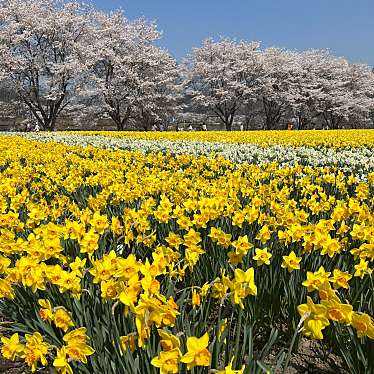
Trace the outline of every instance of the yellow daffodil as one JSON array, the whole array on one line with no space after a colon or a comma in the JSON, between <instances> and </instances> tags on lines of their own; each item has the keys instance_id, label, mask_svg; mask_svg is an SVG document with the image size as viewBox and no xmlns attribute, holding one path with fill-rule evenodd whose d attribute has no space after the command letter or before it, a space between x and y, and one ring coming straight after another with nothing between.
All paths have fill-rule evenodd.
<instances>
[{"instance_id":1,"label":"yellow daffodil","mask_svg":"<svg viewBox=\"0 0 374 374\"><path fill-rule=\"evenodd\" d=\"M49 346L45 341L44 343L41 333L37 332L31 335L27 334L26 333L25 338L26 342L23 355L25 361L31 369L32 373L36 371L39 360L43 366L46 366L48 363L46 356L48 352Z\"/></svg>"},{"instance_id":2,"label":"yellow daffodil","mask_svg":"<svg viewBox=\"0 0 374 374\"><path fill-rule=\"evenodd\" d=\"M39 310L39 314L41 318L45 321L52 322L54 318L54 315L52 306L50 301L46 299L40 299L39 298L38 303L42 308Z\"/></svg>"},{"instance_id":3,"label":"yellow daffodil","mask_svg":"<svg viewBox=\"0 0 374 374\"><path fill-rule=\"evenodd\" d=\"M193 337L189 337L187 340L187 346L188 352L181 358L181 362L186 363L187 365L187 369L190 370L196 366L209 366L211 359L211 354L207 348L209 343L209 337L207 332L201 338Z\"/></svg>"},{"instance_id":4,"label":"yellow daffodil","mask_svg":"<svg viewBox=\"0 0 374 374\"><path fill-rule=\"evenodd\" d=\"M306 287L307 287L308 292L312 292L313 290L317 290L321 287L322 287L324 283L328 282L328 277L329 277L331 273L330 272L326 272L323 266L321 266L318 270L317 272L307 272L307 280L306 280L301 284Z\"/></svg>"},{"instance_id":5,"label":"yellow daffodil","mask_svg":"<svg viewBox=\"0 0 374 374\"><path fill-rule=\"evenodd\" d=\"M175 349L164 352L163 350L159 355L160 356L155 357L151 360L151 364L155 367L160 369L160 374L178 373L179 371L178 367L180 360L180 353L178 349Z\"/></svg>"},{"instance_id":6,"label":"yellow daffodil","mask_svg":"<svg viewBox=\"0 0 374 374\"><path fill-rule=\"evenodd\" d=\"M370 339L374 339L374 324L372 319L369 315L365 313L353 312L352 315L352 319L351 323L352 325L356 330L357 336L360 338L366 336L370 338Z\"/></svg>"},{"instance_id":7,"label":"yellow daffodil","mask_svg":"<svg viewBox=\"0 0 374 374\"><path fill-rule=\"evenodd\" d=\"M234 357L233 357L230 362L228 366L226 366L224 370L221 370L216 373L219 374L243 374L245 369L245 365L242 366L241 369L235 370L232 367L234 359Z\"/></svg>"},{"instance_id":8,"label":"yellow daffodil","mask_svg":"<svg viewBox=\"0 0 374 374\"><path fill-rule=\"evenodd\" d=\"M23 354L25 347L24 345L20 343L18 333L14 333L10 338L3 337L2 335L1 340L2 343L1 352L4 358L14 361L17 357L19 357Z\"/></svg>"},{"instance_id":9,"label":"yellow daffodil","mask_svg":"<svg viewBox=\"0 0 374 374\"><path fill-rule=\"evenodd\" d=\"M65 333L70 327L74 327L75 325L71 317L70 313L65 310L66 309L59 307L55 312L53 318L54 323L56 327L61 328Z\"/></svg>"},{"instance_id":10,"label":"yellow daffodil","mask_svg":"<svg viewBox=\"0 0 374 374\"><path fill-rule=\"evenodd\" d=\"M283 256L283 261L281 265L282 268L285 268L290 272L297 269L298 271L300 268L300 263L302 258L301 257L297 257L294 251L293 251L287 256Z\"/></svg>"},{"instance_id":11,"label":"yellow daffodil","mask_svg":"<svg viewBox=\"0 0 374 374\"><path fill-rule=\"evenodd\" d=\"M256 260L258 266L260 266L264 264L266 265L270 265L270 259L272 256L272 254L267 250L269 249L266 248L262 249L255 249L255 256L253 256L253 259Z\"/></svg>"},{"instance_id":12,"label":"yellow daffodil","mask_svg":"<svg viewBox=\"0 0 374 374\"><path fill-rule=\"evenodd\" d=\"M54 367L58 373L65 374L73 374L73 371L70 365L67 357L66 348L64 345L63 347L57 350L56 358L54 359L53 364Z\"/></svg>"}]
</instances>

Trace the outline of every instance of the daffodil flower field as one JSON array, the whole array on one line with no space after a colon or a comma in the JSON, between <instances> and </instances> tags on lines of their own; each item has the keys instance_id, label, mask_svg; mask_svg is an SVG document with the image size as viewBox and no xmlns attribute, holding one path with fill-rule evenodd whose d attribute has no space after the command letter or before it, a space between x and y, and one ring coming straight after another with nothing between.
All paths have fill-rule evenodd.
<instances>
[{"instance_id":1,"label":"daffodil flower field","mask_svg":"<svg viewBox=\"0 0 374 374\"><path fill-rule=\"evenodd\" d=\"M64 133L10 134L0 136L0 312L1 354L8 360L25 362L33 372L46 369L53 373L132 373L136 374L201 373L286 373L303 340L315 341L342 360L341 372L372 374L374 370L374 211L374 131L357 131L295 131L232 133Z\"/></svg>"}]
</instances>

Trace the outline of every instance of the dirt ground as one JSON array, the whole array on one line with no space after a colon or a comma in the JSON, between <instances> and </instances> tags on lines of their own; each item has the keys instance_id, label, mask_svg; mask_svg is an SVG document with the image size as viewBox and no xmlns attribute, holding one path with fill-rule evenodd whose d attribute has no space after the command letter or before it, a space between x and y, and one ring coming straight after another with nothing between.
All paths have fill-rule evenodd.
<instances>
[{"instance_id":1,"label":"dirt ground","mask_svg":"<svg viewBox=\"0 0 374 374\"><path fill-rule=\"evenodd\" d=\"M31 373L24 365L23 363L16 363L8 361L0 357L0 373L13 374L27 374Z\"/></svg>"},{"instance_id":2,"label":"dirt ground","mask_svg":"<svg viewBox=\"0 0 374 374\"><path fill-rule=\"evenodd\" d=\"M322 349L321 343L305 338L303 338L301 342L297 353L292 356L289 367L287 371L288 374L339 374L349 374L349 372L344 369L343 360L338 356Z\"/></svg>"}]
</instances>

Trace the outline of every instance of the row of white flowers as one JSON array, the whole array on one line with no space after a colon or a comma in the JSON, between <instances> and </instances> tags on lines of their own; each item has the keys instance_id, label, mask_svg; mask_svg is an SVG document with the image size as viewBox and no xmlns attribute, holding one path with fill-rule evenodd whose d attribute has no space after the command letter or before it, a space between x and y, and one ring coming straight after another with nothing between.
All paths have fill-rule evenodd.
<instances>
[{"instance_id":1,"label":"row of white flowers","mask_svg":"<svg viewBox=\"0 0 374 374\"><path fill-rule=\"evenodd\" d=\"M374 157L373 150L369 148L335 149L330 148L292 147L276 145L264 147L253 144L237 144L197 141L143 140L137 139L115 138L74 134L52 133L23 133L22 136L34 140L45 142L61 142L68 145L91 146L103 148L146 152L169 152L175 154L203 155L207 156L218 155L237 163L254 163L258 164L275 161L281 165L293 165L297 163L304 165L319 166L335 165L347 172L354 172L358 177L374 171Z\"/></svg>"}]
</instances>

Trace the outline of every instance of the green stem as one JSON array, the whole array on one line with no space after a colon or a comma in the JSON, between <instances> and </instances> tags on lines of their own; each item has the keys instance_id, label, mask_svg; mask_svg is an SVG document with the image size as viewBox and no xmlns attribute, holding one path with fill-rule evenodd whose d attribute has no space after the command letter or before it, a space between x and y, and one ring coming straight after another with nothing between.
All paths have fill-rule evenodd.
<instances>
[{"instance_id":1,"label":"green stem","mask_svg":"<svg viewBox=\"0 0 374 374\"><path fill-rule=\"evenodd\" d=\"M239 307L238 319L236 329L235 347L234 352L235 358L234 362L235 362L234 368L238 367L239 359L240 361L239 352L240 338L241 332L241 328L243 313L243 309Z\"/></svg>"},{"instance_id":2,"label":"green stem","mask_svg":"<svg viewBox=\"0 0 374 374\"><path fill-rule=\"evenodd\" d=\"M370 278L372 293L372 310L374 310L374 283L372 274L370 274Z\"/></svg>"},{"instance_id":3,"label":"green stem","mask_svg":"<svg viewBox=\"0 0 374 374\"><path fill-rule=\"evenodd\" d=\"M286 374L286 373L289 363L292 353L294 345L300 329L305 320L309 315L309 313L306 313L301 319L296 328L292 338L290 346L288 351L286 361L283 370L282 374Z\"/></svg>"},{"instance_id":4,"label":"green stem","mask_svg":"<svg viewBox=\"0 0 374 374\"><path fill-rule=\"evenodd\" d=\"M249 357L248 358L251 363L253 359L253 324L251 324L249 330L249 354L248 352Z\"/></svg>"},{"instance_id":5,"label":"green stem","mask_svg":"<svg viewBox=\"0 0 374 374\"><path fill-rule=\"evenodd\" d=\"M359 290L356 294L356 295L351 302L351 305L354 305L358 298L359 297L360 297L363 290L367 287L368 279L366 278L362 284L360 289Z\"/></svg>"},{"instance_id":6,"label":"green stem","mask_svg":"<svg viewBox=\"0 0 374 374\"><path fill-rule=\"evenodd\" d=\"M216 333L216 339L214 347L212 364L211 368L217 368L219 352L219 337L220 331L221 317L222 303L220 303L220 307L219 307L217 324Z\"/></svg>"}]
</instances>

